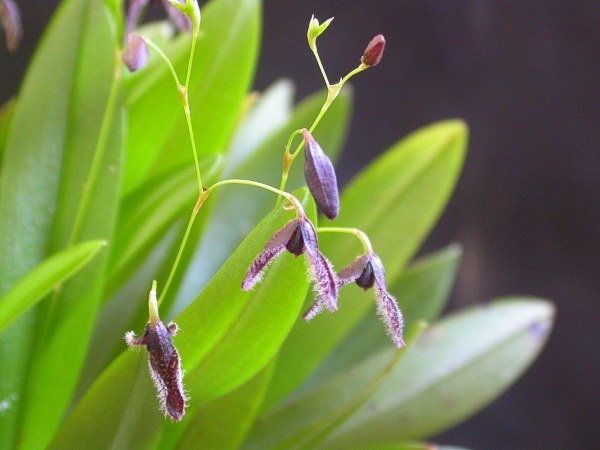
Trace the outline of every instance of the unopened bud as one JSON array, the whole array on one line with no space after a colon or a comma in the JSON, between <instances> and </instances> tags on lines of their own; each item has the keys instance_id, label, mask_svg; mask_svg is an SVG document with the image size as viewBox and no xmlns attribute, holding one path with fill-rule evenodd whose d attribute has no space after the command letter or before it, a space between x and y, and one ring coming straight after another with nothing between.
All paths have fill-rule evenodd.
<instances>
[{"instance_id":1,"label":"unopened bud","mask_svg":"<svg viewBox=\"0 0 600 450\"><path fill-rule=\"evenodd\" d=\"M361 59L361 63L367 66L371 67L375 66L379 64L383 55L386 43L385 39L383 35L379 34L372 39L367 46L365 50Z\"/></svg>"},{"instance_id":2,"label":"unopened bud","mask_svg":"<svg viewBox=\"0 0 600 450\"><path fill-rule=\"evenodd\" d=\"M339 213L339 197L336 174L332 163L308 130L304 129L302 132L305 142L305 159L304 170L306 183L318 207L325 216L331 220L335 219Z\"/></svg>"},{"instance_id":3,"label":"unopened bud","mask_svg":"<svg viewBox=\"0 0 600 450\"><path fill-rule=\"evenodd\" d=\"M19 9L13 0L0 0L0 22L4 28L7 47L11 53L15 52L18 48L22 37L22 27Z\"/></svg>"},{"instance_id":4,"label":"unopened bud","mask_svg":"<svg viewBox=\"0 0 600 450\"><path fill-rule=\"evenodd\" d=\"M142 68L147 64L148 58L148 50L147 45L143 38L139 35L133 33L128 35L127 40L127 44L123 54L123 61L131 72L134 72Z\"/></svg>"}]
</instances>

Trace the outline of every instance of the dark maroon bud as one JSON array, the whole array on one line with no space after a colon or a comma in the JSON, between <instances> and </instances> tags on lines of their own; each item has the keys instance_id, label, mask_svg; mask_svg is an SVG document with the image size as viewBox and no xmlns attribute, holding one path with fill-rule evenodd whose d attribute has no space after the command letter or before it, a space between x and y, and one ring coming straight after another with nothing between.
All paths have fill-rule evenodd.
<instances>
[{"instance_id":1,"label":"dark maroon bud","mask_svg":"<svg viewBox=\"0 0 600 450\"><path fill-rule=\"evenodd\" d=\"M159 400L160 410L175 421L180 421L185 413L186 399L182 383L183 372L182 372L179 354L173 344L172 339L178 329L176 323L171 323L166 326L159 320L156 298L155 282L149 298L150 317L145 329L144 335L140 338L136 338L134 332L129 332L124 336L128 346L146 346L149 356L148 362L150 374L155 386Z\"/></svg>"},{"instance_id":2,"label":"dark maroon bud","mask_svg":"<svg viewBox=\"0 0 600 450\"><path fill-rule=\"evenodd\" d=\"M9 52L13 53L18 49L22 36L22 26L19 9L13 0L0 0L0 23L1 23L5 33L6 43Z\"/></svg>"},{"instance_id":3,"label":"dark maroon bud","mask_svg":"<svg viewBox=\"0 0 600 450\"><path fill-rule=\"evenodd\" d=\"M365 290L367 290L374 286L375 278L373 268L370 261L364 268L361 274L356 278L355 282L357 285Z\"/></svg>"},{"instance_id":4,"label":"dark maroon bud","mask_svg":"<svg viewBox=\"0 0 600 450\"><path fill-rule=\"evenodd\" d=\"M123 54L123 61L131 72L134 72L142 68L147 64L148 58L148 51L147 44L141 36L137 34L132 33L127 36L127 44Z\"/></svg>"},{"instance_id":5,"label":"dark maroon bud","mask_svg":"<svg viewBox=\"0 0 600 450\"><path fill-rule=\"evenodd\" d=\"M383 55L386 43L385 39L383 35L379 34L372 39L367 46L365 50L361 59L361 63L367 66L371 67L375 66L379 64Z\"/></svg>"},{"instance_id":6,"label":"dark maroon bud","mask_svg":"<svg viewBox=\"0 0 600 450\"><path fill-rule=\"evenodd\" d=\"M302 254L304 250L304 242L302 234L298 226L293 232L289 240L286 245L286 249L290 252L296 256L298 256Z\"/></svg>"},{"instance_id":7,"label":"dark maroon bud","mask_svg":"<svg viewBox=\"0 0 600 450\"><path fill-rule=\"evenodd\" d=\"M305 142L305 159L304 170L306 183L319 209L328 219L333 220L338 216L340 207L336 173L331 161L327 156L308 130L304 129L302 132Z\"/></svg>"}]
</instances>

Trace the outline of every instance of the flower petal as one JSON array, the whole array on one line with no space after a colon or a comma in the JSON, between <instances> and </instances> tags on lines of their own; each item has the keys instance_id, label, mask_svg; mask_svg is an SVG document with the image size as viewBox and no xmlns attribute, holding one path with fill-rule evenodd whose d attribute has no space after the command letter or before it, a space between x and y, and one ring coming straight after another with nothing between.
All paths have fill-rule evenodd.
<instances>
[{"instance_id":1,"label":"flower petal","mask_svg":"<svg viewBox=\"0 0 600 450\"><path fill-rule=\"evenodd\" d=\"M326 257L322 255L318 248L318 241L316 231L312 223L307 219L301 223L300 228L304 240L305 252L309 262L313 285L317 293L317 297L327 309L333 312L337 310L338 284L338 280L333 267Z\"/></svg>"},{"instance_id":2,"label":"flower petal","mask_svg":"<svg viewBox=\"0 0 600 450\"><path fill-rule=\"evenodd\" d=\"M357 257L354 261L342 269L339 274L339 281L341 287L352 282L356 281L363 273L365 269L371 258L371 254L366 254Z\"/></svg>"},{"instance_id":3,"label":"flower petal","mask_svg":"<svg viewBox=\"0 0 600 450\"><path fill-rule=\"evenodd\" d=\"M148 50L147 45L143 38L139 35L134 33L130 33L127 38L127 44L122 57L124 62L130 71L134 72L142 68L147 64L148 58Z\"/></svg>"},{"instance_id":4,"label":"flower petal","mask_svg":"<svg viewBox=\"0 0 600 450\"><path fill-rule=\"evenodd\" d=\"M190 35L192 31L192 23L189 17L184 14L167 0L162 0L163 5L165 10L166 10L170 20L172 21L179 30L187 32ZM178 0L180 4L185 4L185 0Z\"/></svg>"},{"instance_id":5,"label":"flower petal","mask_svg":"<svg viewBox=\"0 0 600 450\"><path fill-rule=\"evenodd\" d=\"M242 290L246 291L252 289L256 284L262 280L262 277L268 265L286 248L284 244L280 244L280 245L272 247L267 246L253 261L242 283Z\"/></svg>"},{"instance_id":6,"label":"flower petal","mask_svg":"<svg viewBox=\"0 0 600 450\"><path fill-rule=\"evenodd\" d=\"M340 207L336 173L331 161L311 135L309 131L305 129L302 132L305 142L305 157L304 170L306 183L318 207L325 216L332 220L338 216Z\"/></svg>"},{"instance_id":7,"label":"flower petal","mask_svg":"<svg viewBox=\"0 0 600 450\"><path fill-rule=\"evenodd\" d=\"M375 279L374 284L376 296L377 310L386 325L389 334L396 346L400 348L404 346L403 335L403 319L402 314L398 307L396 300L387 290L385 280L385 273L383 265L380 259L377 255L373 254L370 262L372 267Z\"/></svg>"},{"instance_id":8,"label":"flower petal","mask_svg":"<svg viewBox=\"0 0 600 450\"><path fill-rule=\"evenodd\" d=\"M125 25L125 33L124 37L126 41L130 33L132 33L139 20L143 10L148 4L150 0L130 0Z\"/></svg>"}]
</instances>

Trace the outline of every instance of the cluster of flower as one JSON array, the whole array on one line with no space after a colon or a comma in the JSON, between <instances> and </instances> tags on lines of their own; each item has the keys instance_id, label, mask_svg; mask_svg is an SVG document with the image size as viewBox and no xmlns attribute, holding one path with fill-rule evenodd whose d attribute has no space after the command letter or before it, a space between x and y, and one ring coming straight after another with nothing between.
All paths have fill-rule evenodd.
<instances>
[{"instance_id":1,"label":"cluster of flower","mask_svg":"<svg viewBox=\"0 0 600 450\"><path fill-rule=\"evenodd\" d=\"M386 288L384 267L380 259L373 251L368 238L362 231L355 229L327 228L317 229L307 216L298 200L287 192L249 180L224 180L210 187L202 187L196 209L200 207L211 191L219 185L236 183L249 184L271 190L285 197L292 205L297 215L273 235L251 264L242 283L242 290L250 290L260 281L268 265L285 250L297 256L305 254L317 299L303 317L309 321L323 310L336 311L339 291L344 285L354 282L365 290L374 288L378 312L382 318L396 347L403 347L403 322L401 313L394 298ZM186 398L183 388L179 356L171 340L178 327L174 324L164 325L159 319L155 283L149 298L150 319L141 338L136 338L133 332L126 333L125 340L129 346L145 345L149 353L149 368L159 395L161 408L165 414L178 421L184 416ZM305 161L304 166L305 180L319 210L330 220L336 219L340 210L340 204L336 174L331 161L307 129L297 131L303 136ZM320 231L352 232L361 240L365 251L337 274L330 262L319 250L317 234ZM132 32L149 0L132 0L129 4L125 34L125 47L122 59L131 71L139 70L147 64L149 46L154 49L168 62L166 56L148 39ZM162 0L171 20L181 30L196 36L200 19L200 13L196 0ZM332 101L345 81L353 74L379 63L385 47L385 38L378 34L368 45L361 59L361 66L336 85L330 85L324 73L327 84L333 94L327 100ZM309 45L317 57L315 41L332 20L321 24L313 17L309 26ZM291 154L286 149L285 172L298 152ZM187 96L187 88L176 81L179 90Z\"/></svg>"}]
</instances>

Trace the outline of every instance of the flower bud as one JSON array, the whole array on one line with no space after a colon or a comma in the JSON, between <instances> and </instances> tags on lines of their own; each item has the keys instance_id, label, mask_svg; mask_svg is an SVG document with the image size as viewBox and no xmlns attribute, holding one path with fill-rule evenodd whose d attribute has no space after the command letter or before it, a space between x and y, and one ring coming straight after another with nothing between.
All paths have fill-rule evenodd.
<instances>
[{"instance_id":1,"label":"flower bud","mask_svg":"<svg viewBox=\"0 0 600 450\"><path fill-rule=\"evenodd\" d=\"M304 170L306 183L318 207L325 216L331 220L335 219L339 213L339 197L336 174L332 163L308 130L304 129L302 132L305 142L305 159Z\"/></svg>"},{"instance_id":2,"label":"flower bud","mask_svg":"<svg viewBox=\"0 0 600 450\"><path fill-rule=\"evenodd\" d=\"M380 63L381 59L383 55L386 43L385 39L383 35L379 34L372 39L367 46L365 50L361 59L361 63L367 66L371 67L375 66Z\"/></svg>"},{"instance_id":3,"label":"flower bud","mask_svg":"<svg viewBox=\"0 0 600 450\"><path fill-rule=\"evenodd\" d=\"M20 43L22 36L22 27L19 10L16 4L11 0L0 0L0 22L4 28L6 41L8 50L12 53L16 51Z\"/></svg>"},{"instance_id":4,"label":"flower bud","mask_svg":"<svg viewBox=\"0 0 600 450\"><path fill-rule=\"evenodd\" d=\"M148 50L147 45L143 38L139 35L133 33L128 35L126 48L123 54L123 61L131 72L134 72L142 68L147 64L148 58Z\"/></svg>"}]
</instances>

